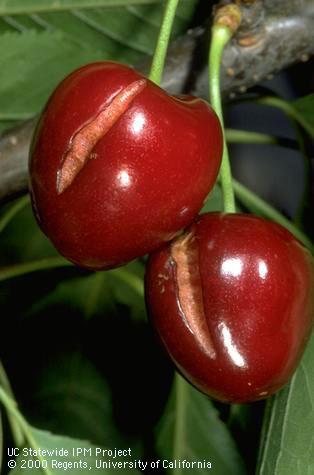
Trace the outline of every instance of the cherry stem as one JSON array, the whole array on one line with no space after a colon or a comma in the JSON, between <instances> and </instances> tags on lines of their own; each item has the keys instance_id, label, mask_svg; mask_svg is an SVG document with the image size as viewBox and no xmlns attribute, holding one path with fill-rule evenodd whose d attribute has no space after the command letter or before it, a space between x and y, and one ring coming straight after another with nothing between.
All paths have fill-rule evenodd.
<instances>
[{"instance_id":1,"label":"cherry stem","mask_svg":"<svg viewBox=\"0 0 314 475\"><path fill-rule=\"evenodd\" d=\"M149 79L154 82L158 85L160 85L165 63L166 55L173 24L174 19L177 7L179 0L168 0L165 7L162 23L160 30L153 58L149 76Z\"/></svg>"},{"instance_id":2,"label":"cherry stem","mask_svg":"<svg viewBox=\"0 0 314 475\"><path fill-rule=\"evenodd\" d=\"M232 176L230 163L224 128L224 124L221 97L220 76L221 65L224 48L231 38L234 33L227 26L214 24L212 28L212 36L209 54L209 93L211 105L219 117L223 130L223 134L224 138L223 143L223 154L220 172L220 177L223 195L224 208L225 212L233 213L236 212L235 199L232 181Z\"/></svg>"}]
</instances>

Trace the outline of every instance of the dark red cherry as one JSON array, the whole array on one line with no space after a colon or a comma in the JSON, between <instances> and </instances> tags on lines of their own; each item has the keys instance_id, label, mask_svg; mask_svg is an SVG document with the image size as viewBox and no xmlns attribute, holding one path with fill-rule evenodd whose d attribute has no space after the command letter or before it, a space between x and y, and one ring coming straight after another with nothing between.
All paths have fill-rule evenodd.
<instances>
[{"instance_id":1,"label":"dark red cherry","mask_svg":"<svg viewBox=\"0 0 314 475\"><path fill-rule=\"evenodd\" d=\"M314 272L312 256L288 231L276 224L251 215L210 213L202 216L181 236L151 256L148 265L146 277L146 296L148 309L153 323L163 344L180 371L194 385L206 394L225 402L246 402L261 399L273 393L288 381L300 359L311 329L314 312Z\"/></svg>"},{"instance_id":2,"label":"dark red cherry","mask_svg":"<svg viewBox=\"0 0 314 475\"><path fill-rule=\"evenodd\" d=\"M222 150L222 133L217 117L210 107L200 99L190 97L182 98L173 97L129 67L111 62L100 62L77 69L59 85L51 97L41 117L33 142L30 160L31 189L34 209L41 227L61 254L78 265L93 269L109 268L120 265L155 249L175 236L178 231L188 225L199 211L218 174Z\"/></svg>"}]
</instances>

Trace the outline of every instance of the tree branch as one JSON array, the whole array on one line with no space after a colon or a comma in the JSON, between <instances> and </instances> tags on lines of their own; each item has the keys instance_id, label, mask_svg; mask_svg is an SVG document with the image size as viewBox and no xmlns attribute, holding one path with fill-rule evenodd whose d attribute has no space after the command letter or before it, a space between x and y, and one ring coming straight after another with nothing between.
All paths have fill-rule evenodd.
<instances>
[{"instance_id":1,"label":"tree branch","mask_svg":"<svg viewBox=\"0 0 314 475\"><path fill-rule=\"evenodd\" d=\"M230 45L225 49L222 72L222 89L225 95L245 92L247 88L255 85L294 63L307 60L314 52L314 2L310 0L296 0L292 1L282 0L255 0L252 5L242 5L242 11L243 15L242 26ZM170 51L168 60L164 75L163 86L172 93L188 89L192 93L202 97L207 97L208 91L208 83L207 64L194 54L195 50L203 52L206 60L207 54L204 47L208 42L208 33L203 29L197 29L175 43Z\"/></svg>"},{"instance_id":2,"label":"tree branch","mask_svg":"<svg viewBox=\"0 0 314 475\"><path fill-rule=\"evenodd\" d=\"M233 97L237 93L245 92L247 88L251 87L295 62L307 60L314 52L314 2L310 0L238 0L241 4L243 17L242 26L239 32L224 52L222 74L222 88L225 95ZM169 50L162 85L171 93L176 94L183 91L207 98L208 84L207 66L206 62L208 45L209 28L196 28L175 42ZM9 199L27 190L27 160L30 144L36 121L30 120L16 128L5 133L0 139L0 201ZM137 67L142 73L147 73L150 65L150 57Z\"/></svg>"}]
</instances>

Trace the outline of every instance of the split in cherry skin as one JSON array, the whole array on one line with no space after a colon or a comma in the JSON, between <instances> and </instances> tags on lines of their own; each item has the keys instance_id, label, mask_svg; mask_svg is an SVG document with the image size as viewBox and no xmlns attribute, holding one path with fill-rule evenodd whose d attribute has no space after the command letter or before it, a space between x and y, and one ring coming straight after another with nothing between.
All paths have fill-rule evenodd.
<instances>
[{"instance_id":1,"label":"split in cherry skin","mask_svg":"<svg viewBox=\"0 0 314 475\"><path fill-rule=\"evenodd\" d=\"M151 255L148 265L145 282L146 300L151 320L162 343L179 370L193 385L206 394L220 401L243 403L265 398L279 389L289 380L301 357L312 327L314 312L314 269L312 256L289 232L279 225L252 215L209 213L199 217L184 234Z\"/></svg>"},{"instance_id":2,"label":"split in cherry skin","mask_svg":"<svg viewBox=\"0 0 314 475\"><path fill-rule=\"evenodd\" d=\"M39 121L32 144L30 158L30 182L33 208L40 226L61 254L77 265L93 270L113 268L153 251L171 239L193 221L214 184L220 167L222 151L222 130L217 116L205 101L193 97L171 96L134 70L121 64L110 62L100 62L87 65L75 71L62 81L50 98Z\"/></svg>"}]
</instances>

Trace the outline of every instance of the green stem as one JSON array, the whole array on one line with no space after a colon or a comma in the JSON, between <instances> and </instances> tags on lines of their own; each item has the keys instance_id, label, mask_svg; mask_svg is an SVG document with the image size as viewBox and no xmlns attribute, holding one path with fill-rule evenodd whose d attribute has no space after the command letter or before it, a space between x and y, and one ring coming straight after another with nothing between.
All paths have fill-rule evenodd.
<instances>
[{"instance_id":1,"label":"green stem","mask_svg":"<svg viewBox=\"0 0 314 475\"><path fill-rule=\"evenodd\" d=\"M150 72L149 79L154 82L158 85L160 84L163 72L166 55L170 37L177 6L179 0L167 0L162 23L159 34L153 58Z\"/></svg>"},{"instance_id":2,"label":"green stem","mask_svg":"<svg viewBox=\"0 0 314 475\"><path fill-rule=\"evenodd\" d=\"M29 195L25 195L16 201L2 217L1 215L0 222L0 232L2 232L5 228L18 212L26 206L30 201Z\"/></svg>"},{"instance_id":3,"label":"green stem","mask_svg":"<svg viewBox=\"0 0 314 475\"><path fill-rule=\"evenodd\" d=\"M17 447L21 447L23 445L24 441L24 436L18 423L17 423L15 418L9 413L8 415L8 419L11 429L14 442ZM14 400L14 395L8 378L4 368L0 360L0 386L2 386L8 395Z\"/></svg>"},{"instance_id":4,"label":"green stem","mask_svg":"<svg viewBox=\"0 0 314 475\"><path fill-rule=\"evenodd\" d=\"M253 192L240 183L234 179L233 182L233 186L236 194L238 198L245 206L249 208L253 207L255 212L256 209L263 215L280 224L291 232L297 238L313 253L314 248L313 244L307 236L297 227L290 221L286 218L278 211Z\"/></svg>"},{"instance_id":5,"label":"green stem","mask_svg":"<svg viewBox=\"0 0 314 475\"><path fill-rule=\"evenodd\" d=\"M233 33L228 27L220 25L214 25L212 29L212 36L209 55L209 91L210 101L221 122L222 128L224 128L223 113L221 99L220 75L222 56L225 46L229 41ZM232 182L232 176L228 151L224 133L223 154L220 175L223 194L224 208L225 212L233 213L236 209L235 204L235 200Z\"/></svg>"},{"instance_id":6,"label":"green stem","mask_svg":"<svg viewBox=\"0 0 314 475\"><path fill-rule=\"evenodd\" d=\"M31 448L37 451L40 449L32 433L31 427L29 425L22 415L18 410L16 402L8 395L4 389L0 385L0 401L8 413L16 420L25 436L26 441L28 442ZM42 468L42 471L47 475L52 475L52 472L47 468ZM43 457L39 454L38 459L42 462L44 461Z\"/></svg>"}]
</instances>

